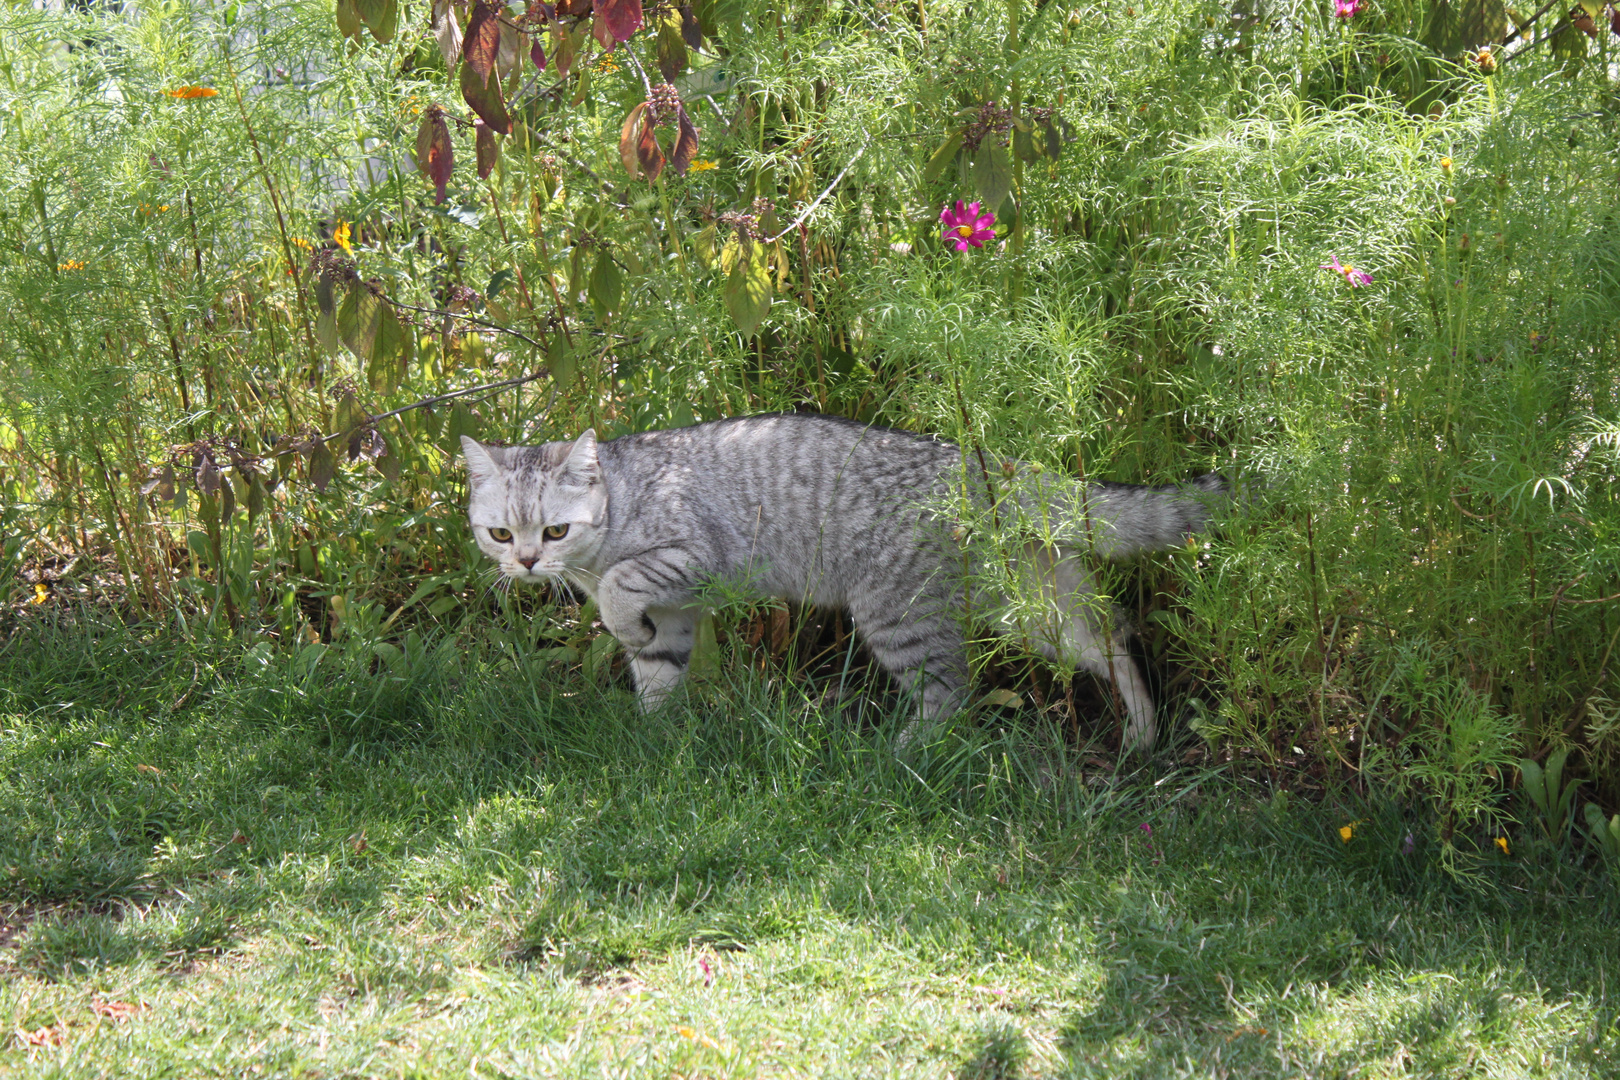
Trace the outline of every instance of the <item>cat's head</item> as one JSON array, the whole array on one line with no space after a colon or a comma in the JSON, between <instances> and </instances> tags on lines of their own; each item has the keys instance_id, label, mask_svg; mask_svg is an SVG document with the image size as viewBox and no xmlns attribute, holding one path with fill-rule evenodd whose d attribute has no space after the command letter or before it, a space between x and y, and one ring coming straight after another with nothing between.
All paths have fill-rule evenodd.
<instances>
[{"instance_id":1,"label":"cat's head","mask_svg":"<svg viewBox=\"0 0 1620 1080\"><path fill-rule=\"evenodd\" d=\"M554 442L535 447L492 447L463 436L462 445L470 480L469 520L479 547L511 578L529 581L562 575L571 570L588 569L602 540L607 504L594 431L586 430L576 441Z\"/></svg>"}]
</instances>

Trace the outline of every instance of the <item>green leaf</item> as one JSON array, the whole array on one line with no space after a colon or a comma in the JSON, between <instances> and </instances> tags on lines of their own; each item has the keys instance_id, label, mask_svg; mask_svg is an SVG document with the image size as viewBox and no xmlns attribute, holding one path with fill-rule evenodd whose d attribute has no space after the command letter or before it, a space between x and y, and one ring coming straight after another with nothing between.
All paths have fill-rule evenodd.
<instances>
[{"instance_id":1,"label":"green leaf","mask_svg":"<svg viewBox=\"0 0 1620 1080\"><path fill-rule=\"evenodd\" d=\"M323 275L317 279L315 290L318 310L314 330L317 341L328 354L335 354L340 350L341 342L337 328L337 306L333 282Z\"/></svg>"},{"instance_id":2,"label":"green leaf","mask_svg":"<svg viewBox=\"0 0 1620 1080\"><path fill-rule=\"evenodd\" d=\"M576 371L576 359L574 351L567 343L561 334L552 334L546 354L547 366L552 382L558 386L565 386L573 381Z\"/></svg>"},{"instance_id":3,"label":"green leaf","mask_svg":"<svg viewBox=\"0 0 1620 1080\"><path fill-rule=\"evenodd\" d=\"M1035 144L1033 136L1028 130L1018 129L1013 134L1013 150L1017 157L1029 165L1039 161L1040 153Z\"/></svg>"},{"instance_id":4,"label":"green leaf","mask_svg":"<svg viewBox=\"0 0 1620 1080\"><path fill-rule=\"evenodd\" d=\"M934 152L924 168L923 177L925 182L932 183L941 176L945 168L954 158L962 146L963 136L961 130L957 130Z\"/></svg>"},{"instance_id":5,"label":"green leaf","mask_svg":"<svg viewBox=\"0 0 1620 1080\"><path fill-rule=\"evenodd\" d=\"M688 67L688 48L681 32L680 16L676 14L671 17L665 17L660 23L656 43L656 62L665 82L671 82Z\"/></svg>"},{"instance_id":6,"label":"green leaf","mask_svg":"<svg viewBox=\"0 0 1620 1080\"><path fill-rule=\"evenodd\" d=\"M724 287L724 298L728 311L746 338L752 336L768 312L772 301L771 284L763 246L758 243L751 243L732 268Z\"/></svg>"},{"instance_id":7,"label":"green leaf","mask_svg":"<svg viewBox=\"0 0 1620 1080\"><path fill-rule=\"evenodd\" d=\"M336 459L332 452L317 435L309 452L308 469L309 478L319 491L324 493L336 474Z\"/></svg>"},{"instance_id":8,"label":"green leaf","mask_svg":"<svg viewBox=\"0 0 1620 1080\"><path fill-rule=\"evenodd\" d=\"M345 37L354 40L359 40L362 24L356 0L337 0L336 7L336 22L339 30Z\"/></svg>"},{"instance_id":9,"label":"green leaf","mask_svg":"<svg viewBox=\"0 0 1620 1080\"><path fill-rule=\"evenodd\" d=\"M375 394L388 395L394 393L407 374L414 355L414 334L401 321L390 305L382 301L377 318L371 353L367 366L368 383Z\"/></svg>"},{"instance_id":10,"label":"green leaf","mask_svg":"<svg viewBox=\"0 0 1620 1080\"><path fill-rule=\"evenodd\" d=\"M987 137L981 144L974 158L973 180L977 191L986 207L999 208L1012 190L1013 179L1012 166L1008 151Z\"/></svg>"},{"instance_id":11,"label":"green leaf","mask_svg":"<svg viewBox=\"0 0 1620 1080\"><path fill-rule=\"evenodd\" d=\"M604 248L599 251L589 279L588 294L600 317L605 317L608 313L620 310L623 280L621 273L610 252Z\"/></svg>"},{"instance_id":12,"label":"green leaf","mask_svg":"<svg viewBox=\"0 0 1620 1080\"><path fill-rule=\"evenodd\" d=\"M365 361L371 358L381 309L385 306L381 298L373 294L365 284L357 281L351 283L347 295L336 314L336 329L343 343L358 359Z\"/></svg>"}]
</instances>

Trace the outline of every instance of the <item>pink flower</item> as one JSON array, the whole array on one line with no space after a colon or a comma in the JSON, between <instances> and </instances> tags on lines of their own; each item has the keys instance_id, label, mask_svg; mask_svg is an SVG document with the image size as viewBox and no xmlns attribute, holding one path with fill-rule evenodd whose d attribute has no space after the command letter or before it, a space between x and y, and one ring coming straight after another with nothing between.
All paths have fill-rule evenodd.
<instances>
[{"instance_id":1,"label":"pink flower","mask_svg":"<svg viewBox=\"0 0 1620 1080\"><path fill-rule=\"evenodd\" d=\"M965 205L958 199L953 210L950 206L941 211L940 220L945 226L943 238L946 242L955 244L958 251L964 252L970 247L982 247L985 241L993 238L994 213L988 212L980 216L981 204L977 202Z\"/></svg>"},{"instance_id":2,"label":"pink flower","mask_svg":"<svg viewBox=\"0 0 1620 1080\"><path fill-rule=\"evenodd\" d=\"M1370 273L1348 265L1342 265L1336 256L1330 256L1330 264L1320 264L1319 269L1330 269L1344 277L1347 282L1354 288L1373 283L1373 279Z\"/></svg>"},{"instance_id":3,"label":"pink flower","mask_svg":"<svg viewBox=\"0 0 1620 1080\"><path fill-rule=\"evenodd\" d=\"M1355 17L1361 10L1363 6L1363 0L1334 0L1334 17L1341 19L1347 19Z\"/></svg>"}]
</instances>

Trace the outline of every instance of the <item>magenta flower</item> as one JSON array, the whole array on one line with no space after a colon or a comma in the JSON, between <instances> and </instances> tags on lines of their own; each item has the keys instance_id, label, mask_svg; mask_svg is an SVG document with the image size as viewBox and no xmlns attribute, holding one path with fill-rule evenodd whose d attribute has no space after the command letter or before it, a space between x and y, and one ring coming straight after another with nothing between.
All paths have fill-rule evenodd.
<instances>
[{"instance_id":1,"label":"magenta flower","mask_svg":"<svg viewBox=\"0 0 1620 1080\"><path fill-rule=\"evenodd\" d=\"M965 205L959 199L953 208L948 207L941 211L940 220L945 226L943 238L946 242L955 244L958 251L964 252L970 247L982 247L985 241L993 238L994 213L988 212L980 216L981 204L977 202Z\"/></svg>"},{"instance_id":2,"label":"magenta flower","mask_svg":"<svg viewBox=\"0 0 1620 1080\"><path fill-rule=\"evenodd\" d=\"M1334 17L1341 19L1347 19L1355 17L1361 10L1363 6L1363 0L1334 0Z\"/></svg>"},{"instance_id":3,"label":"magenta flower","mask_svg":"<svg viewBox=\"0 0 1620 1080\"><path fill-rule=\"evenodd\" d=\"M1320 269L1330 269L1344 277L1347 282L1354 288L1373 283L1373 279L1370 273L1348 265L1341 264L1336 256L1330 256L1330 263L1318 265Z\"/></svg>"}]
</instances>

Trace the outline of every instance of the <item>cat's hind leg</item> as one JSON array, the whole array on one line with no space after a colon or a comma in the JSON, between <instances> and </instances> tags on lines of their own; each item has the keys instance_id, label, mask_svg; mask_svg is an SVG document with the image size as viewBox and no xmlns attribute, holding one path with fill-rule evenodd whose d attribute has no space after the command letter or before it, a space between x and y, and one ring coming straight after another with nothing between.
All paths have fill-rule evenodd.
<instances>
[{"instance_id":1,"label":"cat's hind leg","mask_svg":"<svg viewBox=\"0 0 1620 1080\"><path fill-rule=\"evenodd\" d=\"M875 659L896 681L902 690L917 695L919 719L904 728L897 741L903 746L912 741L923 727L960 709L965 702L969 675L960 614L938 598L893 596L879 593L852 598L848 612Z\"/></svg>"},{"instance_id":2,"label":"cat's hind leg","mask_svg":"<svg viewBox=\"0 0 1620 1080\"><path fill-rule=\"evenodd\" d=\"M1030 644L1048 658L1078 670L1087 671L1113 683L1127 712L1123 748L1150 750L1156 738L1156 720L1153 699L1125 644L1125 636L1111 604L1097 594L1092 577L1076 556L1066 556L1048 547L1039 547L1025 553L1044 602L1055 611L1056 624L1031 635Z\"/></svg>"},{"instance_id":3,"label":"cat's hind leg","mask_svg":"<svg viewBox=\"0 0 1620 1080\"><path fill-rule=\"evenodd\" d=\"M657 709L684 680L689 667L698 613L690 609L648 610L646 617L654 626L652 640L640 649L628 649L633 679L642 708L648 713Z\"/></svg>"}]
</instances>

